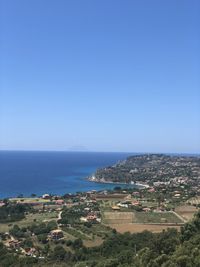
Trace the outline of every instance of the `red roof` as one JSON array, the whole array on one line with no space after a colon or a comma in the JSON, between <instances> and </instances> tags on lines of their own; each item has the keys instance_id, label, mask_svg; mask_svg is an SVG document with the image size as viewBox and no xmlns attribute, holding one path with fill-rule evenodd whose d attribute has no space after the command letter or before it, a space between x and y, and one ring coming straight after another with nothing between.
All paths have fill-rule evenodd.
<instances>
[{"instance_id":1,"label":"red roof","mask_svg":"<svg viewBox=\"0 0 200 267\"><path fill-rule=\"evenodd\" d=\"M59 200L56 200L56 204L63 204L64 202L65 201L61 199L57 199Z\"/></svg>"}]
</instances>

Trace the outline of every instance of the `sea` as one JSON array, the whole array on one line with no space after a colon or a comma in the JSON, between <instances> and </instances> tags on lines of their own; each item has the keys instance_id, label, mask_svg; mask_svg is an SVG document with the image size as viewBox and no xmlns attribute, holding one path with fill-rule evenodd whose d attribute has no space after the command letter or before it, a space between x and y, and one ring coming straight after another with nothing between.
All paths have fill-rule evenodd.
<instances>
[{"instance_id":1,"label":"sea","mask_svg":"<svg viewBox=\"0 0 200 267\"><path fill-rule=\"evenodd\" d=\"M82 191L113 189L117 184L106 184L91 182L87 180L87 177L91 175L99 168L110 166L122 160L135 153L114 153L92 152L58 152L24 151L0 151L0 198L15 197L22 194L27 197L34 193L38 196L46 193L60 195L67 193L74 193Z\"/></svg>"}]
</instances>

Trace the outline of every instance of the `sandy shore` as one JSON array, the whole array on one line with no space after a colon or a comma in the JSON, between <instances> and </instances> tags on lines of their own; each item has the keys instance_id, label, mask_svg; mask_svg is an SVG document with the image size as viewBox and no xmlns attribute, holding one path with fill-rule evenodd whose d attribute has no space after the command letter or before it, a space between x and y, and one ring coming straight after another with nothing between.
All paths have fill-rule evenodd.
<instances>
[{"instance_id":1,"label":"sandy shore","mask_svg":"<svg viewBox=\"0 0 200 267\"><path fill-rule=\"evenodd\" d=\"M130 186L134 185L141 188L148 188L149 186L150 185L139 183L135 182L137 183L127 183L119 182L107 181L104 179L98 180L100 179L95 179L97 178L93 175L94 176L88 177L88 179L89 181L99 183L109 184L124 185L130 185Z\"/></svg>"}]
</instances>

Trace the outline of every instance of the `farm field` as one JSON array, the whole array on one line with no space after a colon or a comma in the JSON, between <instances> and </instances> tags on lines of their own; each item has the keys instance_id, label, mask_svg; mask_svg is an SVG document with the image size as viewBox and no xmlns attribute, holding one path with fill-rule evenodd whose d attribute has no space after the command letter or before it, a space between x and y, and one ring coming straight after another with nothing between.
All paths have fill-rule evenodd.
<instances>
[{"instance_id":1,"label":"farm field","mask_svg":"<svg viewBox=\"0 0 200 267\"><path fill-rule=\"evenodd\" d=\"M108 211L104 212L103 218L103 222L106 224L111 224L118 223L116 224L132 223L133 221L133 217L135 216L133 212L106 212Z\"/></svg>"},{"instance_id":2,"label":"farm field","mask_svg":"<svg viewBox=\"0 0 200 267\"><path fill-rule=\"evenodd\" d=\"M183 221L175 214L171 212L135 212L135 214L134 218L133 223L183 223Z\"/></svg>"},{"instance_id":3,"label":"farm field","mask_svg":"<svg viewBox=\"0 0 200 267\"><path fill-rule=\"evenodd\" d=\"M135 223L139 223L143 224L148 223L183 223L183 219L182 221L175 213L169 212L159 212L161 213L151 212L113 212L105 211L103 214L103 222L106 224L118 224Z\"/></svg>"},{"instance_id":4,"label":"farm field","mask_svg":"<svg viewBox=\"0 0 200 267\"><path fill-rule=\"evenodd\" d=\"M126 232L135 233L141 232L147 230L155 233L158 232L162 232L162 231L167 229L168 228L174 228L178 230L178 231L180 230L180 226L173 226L161 225L157 225L139 224L113 224L108 226L113 227L111 228L116 229L117 232L122 233Z\"/></svg>"},{"instance_id":5,"label":"farm field","mask_svg":"<svg viewBox=\"0 0 200 267\"><path fill-rule=\"evenodd\" d=\"M198 210L196 207L189 205L185 204L187 205L180 206L175 209L175 212L181 216L187 221L191 220L192 219L194 215Z\"/></svg>"}]
</instances>

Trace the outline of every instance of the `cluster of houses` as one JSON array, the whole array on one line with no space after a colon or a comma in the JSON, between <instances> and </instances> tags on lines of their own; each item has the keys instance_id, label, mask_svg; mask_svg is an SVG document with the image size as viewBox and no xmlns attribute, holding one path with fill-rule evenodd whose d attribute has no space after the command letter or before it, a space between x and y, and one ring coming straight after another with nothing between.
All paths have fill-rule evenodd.
<instances>
[{"instance_id":1,"label":"cluster of houses","mask_svg":"<svg viewBox=\"0 0 200 267\"><path fill-rule=\"evenodd\" d=\"M22 255L34 257L40 257L39 252L35 247L24 247L23 245L23 241L15 238L7 232L5 233L4 234L4 245L9 249L17 251L15 252L20 252ZM64 237L63 231L60 229L55 229L50 232L48 236L48 240L56 241L59 240L63 239Z\"/></svg>"},{"instance_id":2,"label":"cluster of houses","mask_svg":"<svg viewBox=\"0 0 200 267\"><path fill-rule=\"evenodd\" d=\"M4 242L5 246L9 249L14 250L18 252L20 251L22 255L34 257L37 257L38 255L38 251L33 247L29 247L23 248L23 242L20 240L16 239L8 233L6 232L4 235L5 240Z\"/></svg>"},{"instance_id":3,"label":"cluster of houses","mask_svg":"<svg viewBox=\"0 0 200 267\"><path fill-rule=\"evenodd\" d=\"M85 204L86 204L86 207L83 209L85 213L85 216L82 216L80 219L81 222L88 222L95 223L99 223L101 222L101 218L100 211L98 209L94 209L94 205L95 206L97 202L95 198L94 197L94 192L89 192L88 191L87 196L83 197L80 198L80 201Z\"/></svg>"},{"instance_id":4,"label":"cluster of houses","mask_svg":"<svg viewBox=\"0 0 200 267\"><path fill-rule=\"evenodd\" d=\"M113 206L112 205L112 210L115 211L119 211L123 208L127 208L127 209L129 208L140 207L140 210L146 212L151 211L153 208L142 206L142 203L136 200L131 201L129 200L123 200L125 201L120 201L120 202Z\"/></svg>"}]
</instances>

